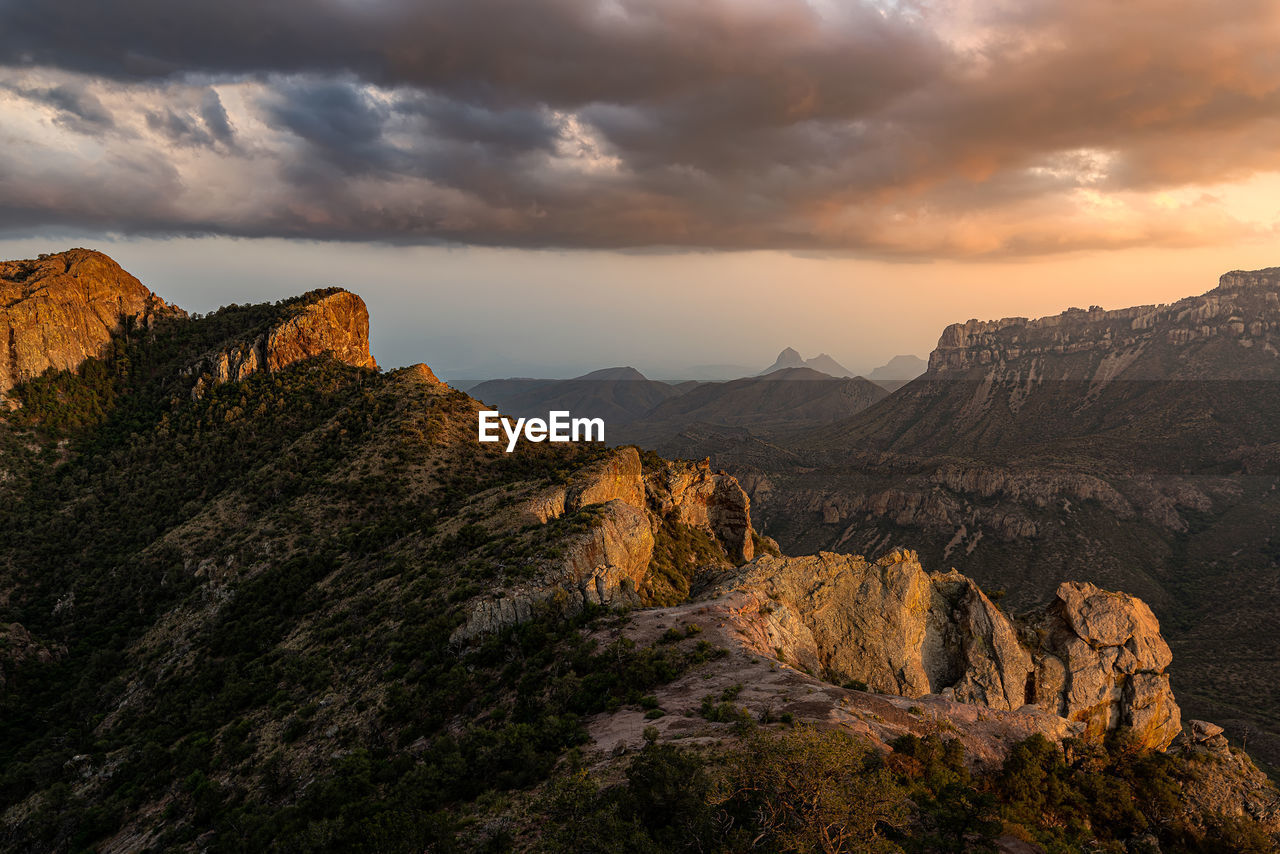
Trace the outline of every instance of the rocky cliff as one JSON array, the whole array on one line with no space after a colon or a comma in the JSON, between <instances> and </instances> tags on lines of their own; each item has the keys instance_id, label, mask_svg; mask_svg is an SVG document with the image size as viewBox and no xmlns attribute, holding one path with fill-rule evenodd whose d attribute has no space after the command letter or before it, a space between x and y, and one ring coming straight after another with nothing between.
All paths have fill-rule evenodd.
<instances>
[{"instance_id":1,"label":"rocky cliff","mask_svg":"<svg viewBox=\"0 0 1280 854\"><path fill-rule=\"evenodd\" d=\"M508 524L532 527L572 520L584 528L570 535L557 555L538 567L536 579L498 589L470 604L467 621L454 632L453 640L459 644L533 618L544 607L575 610L587 605L634 606L650 600L647 591L655 555L655 537L684 528L701 532L719 551L703 566L688 567L689 572L710 571L741 563L754 557L755 539L747 496L734 477L711 471L707 462L672 462L651 458L647 472L635 447L618 448L573 473L566 483L536 492L519 503Z\"/></svg>"},{"instance_id":2,"label":"rocky cliff","mask_svg":"<svg viewBox=\"0 0 1280 854\"><path fill-rule=\"evenodd\" d=\"M369 346L369 318L367 308L359 296L345 290L335 288L310 293L288 305L280 318L250 340L236 341L205 355L186 369L187 374L198 377L192 395L199 396L208 385L242 380L259 371L275 371L305 359L328 353L340 361L358 367L378 369Z\"/></svg>"},{"instance_id":3,"label":"rocky cliff","mask_svg":"<svg viewBox=\"0 0 1280 854\"><path fill-rule=\"evenodd\" d=\"M1066 718L1078 734L1096 739L1119 726L1130 727L1146 748L1165 749L1181 731L1180 713L1169 685L1170 651L1148 606L1131 596L1102 591L1087 583L1062 583L1051 606L1019 623L997 608L972 580L954 571L926 573L914 552L896 550L872 563L857 555L822 554L796 558L761 557L721 584L713 596L732 598L731 618L747 643L760 654L774 656L840 684L853 679L878 692L913 697L935 694L957 701L1011 712L1029 706Z\"/></svg>"},{"instance_id":4,"label":"rocky cliff","mask_svg":"<svg viewBox=\"0 0 1280 854\"><path fill-rule=\"evenodd\" d=\"M1272 375L1280 363L1280 267L1223 274L1214 290L1167 305L1144 305L1109 311L1095 306L1087 310L1074 308L1057 315L1031 320L1019 317L990 321L971 320L946 327L930 357L927 377L963 375L977 369L982 373L1020 362L1023 366L1016 378L1031 383L1065 379L1086 380L1096 385L1119 379L1244 379ZM1165 347L1189 348L1200 351L1174 363L1155 357ZM1228 361L1210 361L1203 357L1217 350L1231 350L1238 358ZM1015 377L1001 372L1000 379L1008 382Z\"/></svg>"},{"instance_id":5,"label":"rocky cliff","mask_svg":"<svg viewBox=\"0 0 1280 854\"><path fill-rule=\"evenodd\" d=\"M76 370L88 357L103 356L113 336L123 332L127 323L149 326L156 318L184 316L183 312L160 299L106 255L91 250L75 249L31 260L0 262L0 335L4 349L0 354L0 400L12 386L49 370Z\"/></svg>"}]
</instances>

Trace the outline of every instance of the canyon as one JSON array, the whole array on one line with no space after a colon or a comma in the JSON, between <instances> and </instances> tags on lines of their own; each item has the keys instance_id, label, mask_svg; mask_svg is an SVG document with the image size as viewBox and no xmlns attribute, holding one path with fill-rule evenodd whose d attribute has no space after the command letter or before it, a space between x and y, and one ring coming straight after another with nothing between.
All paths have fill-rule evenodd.
<instances>
[{"instance_id":1,"label":"canyon","mask_svg":"<svg viewBox=\"0 0 1280 854\"><path fill-rule=\"evenodd\" d=\"M0 532L0 700L5 718L0 839L14 849L90 844L102 851L240 849L316 838L347 848L406 821L395 844L481 846L493 825L516 826L536 842L541 802L582 772L618 779L645 750L729 750L749 733L837 732L896 762L912 744L957 744L966 773L993 782L1026 747L1179 769L1172 813L1186 833L1211 835L1227 825L1277 838L1280 796L1222 722L1185 714L1178 639L1167 643L1172 584L1115 571L1131 554L1059 553L1056 577L1017 549L1044 548L1059 511L1180 535L1232 493L1231 470L1181 483L1060 465L1051 477L1013 457L919 463L869 439L853 458L871 493L850 489L851 463L803 471L778 465L856 435L901 406L940 407L938 375L959 372L981 388L997 342L1039 359L1083 354L1081 332L1011 332L1016 323L947 333L948 348L925 376L832 427L797 432L793 449L755 439L751 467L732 461L733 445L684 461L632 446L478 443L475 426L487 405L442 383L426 365L382 372L370 354L365 303L341 288L191 318L135 287L133 302L81 295L133 288L108 258L78 251L11 264L29 299L97 320L44 359L23 355L0 431L9 522ZM1218 295L1212 319L1269 302L1245 276L1242 295ZM1086 382L1108 378L1089 405L1106 405L1127 374L1099 366ZM1031 375L1004 356L1009 384L981 399L1002 402ZM1209 691L1234 704L1233 686L1187 680L1198 706ZM50 341L43 308L24 321L23 341ZM1124 322L1161 346L1172 339L1137 313ZM1023 588L1002 598L990 580L1024 570ZM944 545L910 549L927 523ZM1003 563L985 560L990 541L1010 544ZM806 537L839 540L829 548L795 549ZM1038 379L1016 411L1034 411ZM95 417L67 421L71 405ZM1125 840L1147 831L1121 824Z\"/></svg>"}]
</instances>

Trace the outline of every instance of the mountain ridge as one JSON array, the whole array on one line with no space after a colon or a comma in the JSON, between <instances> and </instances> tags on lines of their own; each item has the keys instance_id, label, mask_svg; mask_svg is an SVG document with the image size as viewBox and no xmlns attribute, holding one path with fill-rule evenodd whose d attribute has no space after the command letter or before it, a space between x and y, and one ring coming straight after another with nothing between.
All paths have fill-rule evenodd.
<instances>
[{"instance_id":1,"label":"mountain ridge","mask_svg":"<svg viewBox=\"0 0 1280 854\"><path fill-rule=\"evenodd\" d=\"M1045 612L1017 625L977 583L956 573L926 573L917 554L895 549L871 561L848 554L787 558L754 526L753 502L732 474L634 449L525 443L510 455L474 439L480 401L447 387L424 365L384 373L335 347L284 348L295 359L199 386L210 353L246 353L286 328L285 342L348 341L350 314L306 310L346 291L320 291L274 305L231 306L203 318L161 318L105 355L103 373L67 369L19 384L23 408L0 419L9 524L0 528L0 715L0 842L15 849L187 850L532 849L581 829L561 806L591 816L590 779L625 779L652 814L707 807L707 794L685 788L739 755L801 757L800 769L848 755L829 787L866 780L904 818L892 839L915 850L967 799L986 797L1016 832L1058 846L1141 838L1234 839L1280 832L1280 798L1211 723L1176 724L1160 628L1138 600L1083 584L1060 588ZM1134 811L1118 816L1096 798L1026 808L1017 762L1045 763L1066 790L1086 792L1100 780ZM50 423L76 396L38 393L49 388L95 396L98 418ZM710 850L740 850L741 838L710 827L694 840ZM681 793L665 803L642 792L646 773ZM752 802L720 801L755 836ZM616 838L620 817L603 805L597 839ZM995 844L991 805L982 807L980 842ZM875 581L885 595L874 601L856 592ZM663 825L637 821L634 840ZM809 386L757 379L758 387Z\"/></svg>"}]
</instances>

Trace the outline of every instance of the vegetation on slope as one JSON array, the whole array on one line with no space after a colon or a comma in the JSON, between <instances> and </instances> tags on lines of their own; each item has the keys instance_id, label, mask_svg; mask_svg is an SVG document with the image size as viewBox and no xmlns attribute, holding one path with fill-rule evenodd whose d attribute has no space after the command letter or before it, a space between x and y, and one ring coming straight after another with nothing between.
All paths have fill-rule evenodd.
<instances>
[{"instance_id":1,"label":"vegetation on slope","mask_svg":"<svg viewBox=\"0 0 1280 854\"><path fill-rule=\"evenodd\" d=\"M1107 824L1078 799L1025 806L1004 778L971 779L952 747L904 743L887 759L844 736L750 724L734 713L721 716L743 745L724 755L650 743L627 767L625 784L587 774L578 763L588 715L646 708L649 692L724 654L692 633L641 646L613 638L621 616L588 610L569 620L551 611L465 650L448 642L472 596L526 577L590 519L591 508L528 529L495 523L517 497L562 481L597 454L588 448L532 446L511 455L473 441L474 401L411 375L382 375L323 357L207 390L194 400L181 369L211 349L256 335L291 304L228 308L207 317L128 332L110 356L75 373L44 376L15 390L25 405L0 426L11 501L0 535L0 623L19 623L57 653L54 662L7 668L0 698L0 845L9 850L92 851L108 840L127 850L436 851L507 850L863 850L871 837L888 848L981 847L999 819L1066 846L1146 828L1129 812ZM692 566L718 559L713 543L678 525L657 531L655 598L674 602L687 595ZM1041 750L1028 763L1077 784Z\"/></svg>"}]
</instances>

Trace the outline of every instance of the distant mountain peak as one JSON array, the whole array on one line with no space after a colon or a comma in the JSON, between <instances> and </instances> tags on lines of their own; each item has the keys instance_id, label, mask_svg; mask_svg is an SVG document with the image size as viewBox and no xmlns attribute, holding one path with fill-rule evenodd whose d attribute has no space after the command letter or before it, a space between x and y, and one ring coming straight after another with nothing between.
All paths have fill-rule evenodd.
<instances>
[{"instance_id":1,"label":"distant mountain peak","mask_svg":"<svg viewBox=\"0 0 1280 854\"><path fill-rule=\"evenodd\" d=\"M576 380L603 381L645 381L649 379L636 369L629 366L622 366L597 370L576 378Z\"/></svg>"},{"instance_id":2,"label":"distant mountain peak","mask_svg":"<svg viewBox=\"0 0 1280 854\"><path fill-rule=\"evenodd\" d=\"M780 352L773 365L760 372L760 375L771 373L775 371L787 368L802 367L805 365L805 361L798 351L789 346Z\"/></svg>"},{"instance_id":3,"label":"distant mountain peak","mask_svg":"<svg viewBox=\"0 0 1280 854\"><path fill-rule=\"evenodd\" d=\"M760 373L761 376L785 369L796 368L809 368L834 377L852 377L853 373L837 362L825 352L811 359L804 359L798 351L788 346L779 355L774 364Z\"/></svg>"},{"instance_id":4,"label":"distant mountain peak","mask_svg":"<svg viewBox=\"0 0 1280 854\"><path fill-rule=\"evenodd\" d=\"M895 356L886 364L876 368L868 374L868 378L874 382L886 384L892 384L895 388L921 375L927 370L928 362L924 359L914 355L906 354Z\"/></svg>"}]
</instances>

